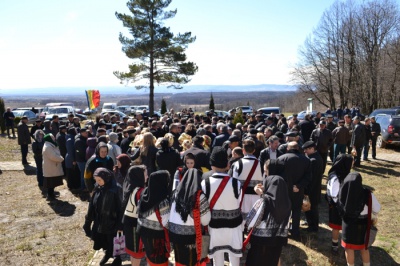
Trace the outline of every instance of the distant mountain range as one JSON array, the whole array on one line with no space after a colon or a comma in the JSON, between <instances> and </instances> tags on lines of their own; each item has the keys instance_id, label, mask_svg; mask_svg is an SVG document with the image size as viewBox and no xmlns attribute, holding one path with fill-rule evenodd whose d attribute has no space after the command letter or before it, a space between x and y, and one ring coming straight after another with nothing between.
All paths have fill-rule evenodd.
<instances>
[{"instance_id":1,"label":"distant mountain range","mask_svg":"<svg viewBox=\"0 0 400 266\"><path fill-rule=\"evenodd\" d=\"M114 87L108 86L110 87L60 87L38 88L4 89L0 89L0 96L5 96L22 95L26 96L33 95L78 95L83 93L87 90L94 89L99 90L101 95L114 94L112 95L127 94L146 94L150 91L146 89L137 90L135 87L129 86L130 87L124 86ZM294 85L264 84L259 85L188 85L183 87L183 89L176 89L168 88L165 86L159 86L155 88L155 93L166 93L170 94L204 92L230 92L234 91L239 92L272 91L294 91L298 88Z\"/></svg>"}]
</instances>

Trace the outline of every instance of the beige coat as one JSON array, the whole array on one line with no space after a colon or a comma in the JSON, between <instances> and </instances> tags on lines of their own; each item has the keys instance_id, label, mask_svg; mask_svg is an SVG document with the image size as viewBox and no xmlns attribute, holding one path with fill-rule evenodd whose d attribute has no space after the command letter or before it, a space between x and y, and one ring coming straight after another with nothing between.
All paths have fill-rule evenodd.
<instances>
[{"instance_id":1,"label":"beige coat","mask_svg":"<svg viewBox=\"0 0 400 266\"><path fill-rule=\"evenodd\" d=\"M59 148L57 147L53 144L49 142L45 142L44 144L42 153L43 157L43 176L46 177L52 177L63 176L64 174L62 167L62 163L65 159L61 156Z\"/></svg>"}]
</instances>

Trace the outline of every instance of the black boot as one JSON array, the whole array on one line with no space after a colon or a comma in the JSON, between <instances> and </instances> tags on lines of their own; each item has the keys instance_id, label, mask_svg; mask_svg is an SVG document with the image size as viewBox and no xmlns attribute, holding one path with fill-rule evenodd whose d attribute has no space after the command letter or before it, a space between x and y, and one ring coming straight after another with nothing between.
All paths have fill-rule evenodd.
<instances>
[{"instance_id":1,"label":"black boot","mask_svg":"<svg viewBox=\"0 0 400 266\"><path fill-rule=\"evenodd\" d=\"M104 257L102 259L99 264L101 266L105 265L107 262L111 257L111 255L106 253Z\"/></svg>"},{"instance_id":2,"label":"black boot","mask_svg":"<svg viewBox=\"0 0 400 266\"><path fill-rule=\"evenodd\" d=\"M116 256L113 261L111 265L112 266L120 266L122 265L122 261L120 256Z\"/></svg>"}]
</instances>

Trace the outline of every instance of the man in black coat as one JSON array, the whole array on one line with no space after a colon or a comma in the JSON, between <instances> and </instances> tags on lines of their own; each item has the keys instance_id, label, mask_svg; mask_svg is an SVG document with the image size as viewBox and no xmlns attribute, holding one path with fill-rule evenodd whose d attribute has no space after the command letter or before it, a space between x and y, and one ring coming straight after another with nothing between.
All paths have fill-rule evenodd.
<instances>
[{"instance_id":1,"label":"man in black coat","mask_svg":"<svg viewBox=\"0 0 400 266\"><path fill-rule=\"evenodd\" d=\"M130 147L130 143L135 139L136 134L136 130L133 126L129 126L126 130L128 137L123 139L120 146L121 148L121 152L126 154L128 151Z\"/></svg>"},{"instance_id":2,"label":"man in black coat","mask_svg":"<svg viewBox=\"0 0 400 266\"><path fill-rule=\"evenodd\" d=\"M361 153L365 142L366 136L364 125L361 124L358 116L355 116L353 119L354 130L353 131L350 144L353 149L355 149L356 153L357 153L355 158L354 161L354 166L360 166L361 162Z\"/></svg>"},{"instance_id":3,"label":"man in black coat","mask_svg":"<svg viewBox=\"0 0 400 266\"><path fill-rule=\"evenodd\" d=\"M208 151L204 150L203 146L204 138L201 136L197 135L192 139L193 143L193 146L189 149L184 152L183 157L185 157L187 153L191 153L194 155L195 159L195 164L194 168L200 169L203 167L208 168L206 169L211 169L210 162L210 154Z\"/></svg>"},{"instance_id":4,"label":"man in black coat","mask_svg":"<svg viewBox=\"0 0 400 266\"><path fill-rule=\"evenodd\" d=\"M380 134L381 132L381 128L379 123L377 123L374 116L373 116L370 118L371 122L371 139L372 157L374 159L376 159L376 144L377 138Z\"/></svg>"},{"instance_id":5,"label":"man in black coat","mask_svg":"<svg viewBox=\"0 0 400 266\"><path fill-rule=\"evenodd\" d=\"M333 116L334 115L331 114L327 115L327 123L326 128L333 132L333 131L337 126L338 125L334 122L333 121ZM329 149L329 156L332 162L333 162L334 154L334 145L333 140Z\"/></svg>"},{"instance_id":6,"label":"man in black coat","mask_svg":"<svg viewBox=\"0 0 400 266\"><path fill-rule=\"evenodd\" d=\"M13 138L15 138L14 120L15 119L14 112L13 114L10 107L7 107L6 112L4 112L3 117L7 131L8 138L11 138L9 130L11 129L12 130Z\"/></svg>"},{"instance_id":7,"label":"man in black coat","mask_svg":"<svg viewBox=\"0 0 400 266\"><path fill-rule=\"evenodd\" d=\"M61 125L59 129L59 133L56 136L56 143L57 143L62 157L65 158L67 153L66 142L66 135L67 129L65 125ZM66 173L65 163L65 159L62 163L63 172Z\"/></svg>"},{"instance_id":8,"label":"man in black coat","mask_svg":"<svg viewBox=\"0 0 400 266\"><path fill-rule=\"evenodd\" d=\"M264 173L264 165L266 161L272 159L276 159L283 154L282 152L278 150L278 148L280 144L279 139L277 136L273 135L268 139L269 147L266 148L262 150L259 156L259 159L261 167L262 173Z\"/></svg>"},{"instance_id":9,"label":"man in black coat","mask_svg":"<svg viewBox=\"0 0 400 266\"><path fill-rule=\"evenodd\" d=\"M228 126L222 123L218 123L217 127L219 134L220 135L216 136L212 144L212 148L216 147L217 146L222 146L224 142L228 140L230 136L228 132Z\"/></svg>"},{"instance_id":10,"label":"man in black coat","mask_svg":"<svg viewBox=\"0 0 400 266\"><path fill-rule=\"evenodd\" d=\"M43 126L42 120L38 119L35 121L35 125L33 126L32 127L30 131L30 135L32 138L33 140L34 138L34 134L38 129L43 130L44 128L44 124Z\"/></svg>"},{"instance_id":11,"label":"man in black coat","mask_svg":"<svg viewBox=\"0 0 400 266\"><path fill-rule=\"evenodd\" d=\"M27 158L28 150L28 145L31 144L31 139L29 129L27 124L29 119L25 116L23 116L20 121L17 127L18 137L18 143L21 147L22 163L24 165L28 164Z\"/></svg>"},{"instance_id":12,"label":"man in black coat","mask_svg":"<svg viewBox=\"0 0 400 266\"><path fill-rule=\"evenodd\" d=\"M287 182L289 195L292 205L292 222L291 237L296 240L299 240L300 236L299 225L300 227L300 217L302 204L304 196L304 189L308 186L312 179L312 173L310 160L303 154L299 153L299 147L297 142L292 141L288 145L288 149L287 153L279 157L278 160L283 163L285 169L282 176L285 180Z\"/></svg>"},{"instance_id":13,"label":"man in black coat","mask_svg":"<svg viewBox=\"0 0 400 266\"><path fill-rule=\"evenodd\" d=\"M331 146L333 142L332 132L328 129L326 127L326 122L324 121L320 121L319 126L319 128L315 129L312 133L310 140L311 140L316 144L316 148L323 160L323 170L325 173L325 171L329 149Z\"/></svg>"},{"instance_id":14,"label":"man in black coat","mask_svg":"<svg viewBox=\"0 0 400 266\"><path fill-rule=\"evenodd\" d=\"M75 159L77 163L78 167L80 171L81 181L81 189L85 189L84 174L85 167L86 163L86 152L87 146L88 130L85 126L84 128L81 128L80 132L77 136L76 134L74 145L75 149Z\"/></svg>"},{"instance_id":15,"label":"man in black coat","mask_svg":"<svg viewBox=\"0 0 400 266\"><path fill-rule=\"evenodd\" d=\"M304 120L299 123L300 131L301 129L301 134L303 138L303 140L309 140L312 133L315 128L315 124L314 123L311 119L309 114L306 114Z\"/></svg>"},{"instance_id":16,"label":"man in black coat","mask_svg":"<svg viewBox=\"0 0 400 266\"><path fill-rule=\"evenodd\" d=\"M323 160L316 149L316 144L312 141L307 141L302 147L305 153L310 160L311 164L312 180L309 184L305 190L305 194L309 196L310 201L311 205L311 209L305 213L308 225L308 231L313 232L317 232L319 227L319 217L318 206L320 202L321 196L321 185L323 173Z\"/></svg>"}]
</instances>

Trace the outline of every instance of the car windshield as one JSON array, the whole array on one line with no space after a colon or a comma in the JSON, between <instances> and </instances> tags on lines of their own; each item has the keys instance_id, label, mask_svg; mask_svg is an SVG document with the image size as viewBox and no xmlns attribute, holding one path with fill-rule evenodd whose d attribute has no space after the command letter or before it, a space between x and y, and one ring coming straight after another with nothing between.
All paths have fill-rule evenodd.
<instances>
[{"instance_id":1,"label":"car windshield","mask_svg":"<svg viewBox=\"0 0 400 266\"><path fill-rule=\"evenodd\" d=\"M103 108L106 109L114 109L113 106L114 105L104 105Z\"/></svg>"},{"instance_id":2,"label":"car windshield","mask_svg":"<svg viewBox=\"0 0 400 266\"><path fill-rule=\"evenodd\" d=\"M11 112L15 115L13 116L19 117L24 115L24 111L13 111Z\"/></svg>"},{"instance_id":3,"label":"car windshield","mask_svg":"<svg viewBox=\"0 0 400 266\"><path fill-rule=\"evenodd\" d=\"M53 109L49 109L48 112L50 114L60 114L69 113L69 112L68 108L51 108Z\"/></svg>"},{"instance_id":4,"label":"car windshield","mask_svg":"<svg viewBox=\"0 0 400 266\"><path fill-rule=\"evenodd\" d=\"M396 119L398 118L394 118L393 120L392 118L392 125L397 128L400 128L400 118Z\"/></svg>"}]
</instances>

